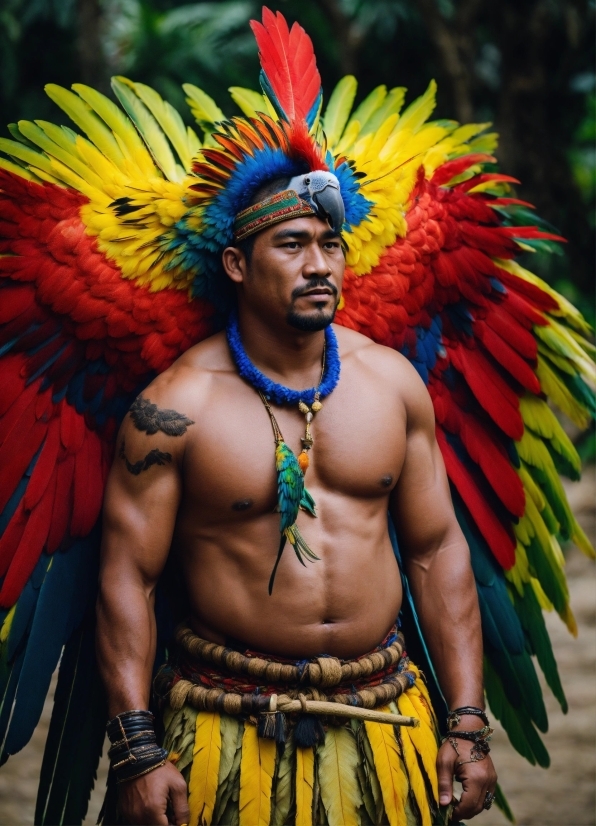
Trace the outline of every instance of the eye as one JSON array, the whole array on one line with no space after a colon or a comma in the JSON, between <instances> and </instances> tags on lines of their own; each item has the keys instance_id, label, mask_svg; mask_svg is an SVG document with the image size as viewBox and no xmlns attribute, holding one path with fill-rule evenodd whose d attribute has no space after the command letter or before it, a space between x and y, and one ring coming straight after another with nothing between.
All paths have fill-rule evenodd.
<instances>
[{"instance_id":1,"label":"eye","mask_svg":"<svg viewBox=\"0 0 596 826\"><path fill-rule=\"evenodd\" d=\"M304 182L306 185L310 185L311 181L312 180L308 177L307 176L304 180Z\"/></svg>"}]
</instances>

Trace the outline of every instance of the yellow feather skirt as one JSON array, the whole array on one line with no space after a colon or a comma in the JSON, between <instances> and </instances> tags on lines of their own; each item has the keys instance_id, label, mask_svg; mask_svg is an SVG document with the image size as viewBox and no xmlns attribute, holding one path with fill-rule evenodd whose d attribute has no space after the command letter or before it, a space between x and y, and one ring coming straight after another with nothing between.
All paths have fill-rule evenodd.
<instances>
[{"instance_id":1,"label":"yellow feather skirt","mask_svg":"<svg viewBox=\"0 0 596 826\"><path fill-rule=\"evenodd\" d=\"M185 705L180 711L166 710L164 747L189 784L190 826L339 826L362 826L384 824L391 826L433 826L445 823L445 815L438 810L436 763L438 740L435 717L423 682L414 665L409 665L419 678L396 702L384 707L383 711L415 716L421 720L417 729L353 720L325 726L325 740L313 749L296 748L290 724L285 746L258 737L254 721L197 711Z\"/></svg>"}]
</instances>

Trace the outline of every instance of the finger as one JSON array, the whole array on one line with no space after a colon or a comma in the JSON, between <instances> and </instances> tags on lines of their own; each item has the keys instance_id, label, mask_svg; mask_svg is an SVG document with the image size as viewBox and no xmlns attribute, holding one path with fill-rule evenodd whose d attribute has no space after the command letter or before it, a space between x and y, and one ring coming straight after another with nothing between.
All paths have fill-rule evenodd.
<instances>
[{"instance_id":1,"label":"finger","mask_svg":"<svg viewBox=\"0 0 596 826\"><path fill-rule=\"evenodd\" d=\"M443 748L439 753L437 761L438 784L439 790L439 801L440 805L446 806L450 804L453 798L453 789L454 759Z\"/></svg>"},{"instance_id":2,"label":"finger","mask_svg":"<svg viewBox=\"0 0 596 826\"><path fill-rule=\"evenodd\" d=\"M188 792L185 784L177 784L171 787L170 792L170 801L173 813L173 822L178 826L182 826L189 823L190 817L190 812L188 802Z\"/></svg>"},{"instance_id":3,"label":"finger","mask_svg":"<svg viewBox=\"0 0 596 826\"><path fill-rule=\"evenodd\" d=\"M465 778L462 782L462 794L454 812L458 819L464 819L473 817L482 811L488 787L486 783L468 778Z\"/></svg>"}]
</instances>

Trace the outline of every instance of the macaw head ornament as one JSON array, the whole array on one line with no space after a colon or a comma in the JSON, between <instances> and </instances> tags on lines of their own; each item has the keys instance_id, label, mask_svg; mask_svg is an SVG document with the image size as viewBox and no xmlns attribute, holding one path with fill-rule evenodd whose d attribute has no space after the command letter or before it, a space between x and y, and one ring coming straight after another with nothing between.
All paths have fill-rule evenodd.
<instances>
[{"instance_id":1,"label":"macaw head ornament","mask_svg":"<svg viewBox=\"0 0 596 826\"><path fill-rule=\"evenodd\" d=\"M186 198L187 212L177 225L172 243L179 251L171 265L190 265L195 274L191 294L205 298L225 313L230 297L223 295L229 287L223 271L221 254L225 248L275 223L299 216L316 216L327 222L334 231L343 235L350 234L369 215L372 205L364 195L352 164L340 153L334 154L327 147L319 116L322 102L321 78L317 68L311 41L302 28L294 24L291 34L283 17L264 9L264 24L253 21L251 25L259 46L262 69L260 80L265 96L262 110L254 109L251 114L220 121L211 136L211 145L204 145L194 159ZM287 181L285 192L254 202L255 196L264 185L278 177ZM291 43L294 57L290 62L282 58Z\"/></svg>"},{"instance_id":2,"label":"macaw head ornament","mask_svg":"<svg viewBox=\"0 0 596 826\"><path fill-rule=\"evenodd\" d=\"M267 115L259 113L258 117L248 118L236 117L229 121L221 122L213 136L216 147L205 147L195 160L193 170L196 182L190 186L189 212L182 223L186 223L185 244L196 252L198 276L193 285L195 294L207 298L225 312L226 306L225 291L228 287L221 263L221 254L226 247L237 243L277 223L299 217L319 217L337 234L351 232L353 225L359 222L362 209L359 201L364 199L354 185L352 170L344 159L336 159L319 144L304 120L296 122L275 121ZM255 194L273 180L279 178L287 180L283 190L253 203Z\"/></svg>"},{"instance_id":3,"label":"macaw head ornament","mask_svg":"<svg viewBox=\"0 0 596 826\"><path fill-rule=\"evenodd\" d=\"M340 184L338 179L333 173L320 170L316 170L310 173L306 173L291 179L287 189L296 191L299 197L310 205L317 216L323 220L328 222L332 230L339 234L342 230L345 218L345 209L342 197Z\"/></svg>"},{"instance_id":4,"label":"macaw head ornament","mask_svg":"<svg viewBox=\"0 0 596 826\"><path fill-rule=\"evenodd\" d=\"M255 203L237 214L234 224L234 241L238 243L260 231L284 221L302 217L317 217L328 224L333 231L340 235L345 217L345 210L338 179L333 173L321 171L309 172L292 178L286 188Z\"/></svg>"}]
</instances>

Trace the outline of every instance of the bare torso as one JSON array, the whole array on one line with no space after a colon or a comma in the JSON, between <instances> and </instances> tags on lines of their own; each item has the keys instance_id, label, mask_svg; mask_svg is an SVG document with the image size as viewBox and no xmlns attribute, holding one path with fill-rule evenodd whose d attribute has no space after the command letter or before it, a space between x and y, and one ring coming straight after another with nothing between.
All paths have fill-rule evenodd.
<instances>
[{"instance_id":1,"label":"bare torso","mask_svg":"<svg viewBox=\"0 0 596 826\"><path fill-rule=\"evenodd\" d=\"M307 657L325 653L341 657L357 656L377 645L395 620L401 604L401 579L387 530L387 502L398 478L405 454L406 412L400 400L398 375L388 381L384 373L399 364L398 357L357 334L338 329L342 358L341 380L313 422L314 445L305 482L317 505L318 519L300 512L298 526L320 561L301 565L288 542L279 567L271 597L266 588L279 546L279 514L274 511L277 501L273 433L267 413L256 391L239 378L221 334L190 350L173 370L172 383L184 382L189 389L183 412L196 423L188 428L182 466L182 494L171 548L183 570L192 609L192 623L197 633L218 642L233 637L256 649L292 657ZM298 454L305 418L293 407L276 407L274 412L287 444Z\"/></svg>"}]
</instances>

